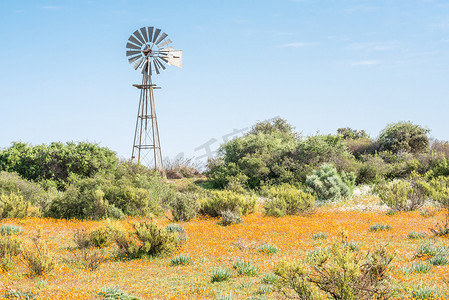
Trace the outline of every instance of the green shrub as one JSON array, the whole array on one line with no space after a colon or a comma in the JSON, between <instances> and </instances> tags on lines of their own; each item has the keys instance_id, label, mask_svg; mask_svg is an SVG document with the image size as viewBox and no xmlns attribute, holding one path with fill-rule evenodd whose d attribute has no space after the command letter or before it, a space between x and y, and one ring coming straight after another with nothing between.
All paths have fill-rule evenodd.
<instances>
[{"instance_id":1,"label":"green shrub","mask_svg":"<svg viewBox=\"0 0 449 300\"><path fill-rule=\"evenodd\" d=\"M265 243L261 245L257 248L258 251L263 253L266 254L274 254L278 252L279 250L280 249L276 246L272 244L266 243Z\"/></svg>"},{"instance_id":2,"label":"green shrub","mask_svg":"<svg viewBox=\"0 0 449 300\"><path fill-rule=\"evenodd\" d=\"M101 289L98 294L101 300L140 300L140 299L125 292L119 287L108 287Z\"/></svg>"},{"instance_id":3,"label":"green shrub","mask_svg":"<svg viewBox=\"0 0 449 300\"><path fill-rule=\"evenodd\" d=\"M429 263L435 266L441 266L448 265L449 263L449 259L447 255L442 254L438 254L429 260Z\"/></svg>"},{"instance_id":4,"label":"green shrub","mask_svg":"<svg viewBox=\"0 0 449 300\"><path fill-rule=\"evenodd\" d=\"M258 273L258 269L256 265L250 261L246 260L238 260L233 263L233 269L235 269L239 276L256 276Z\"/></svg>"},{"instance_id":5,"label":"green shrub","mask_svg":"<svg viewBox=\"0 0 449 300\"><path fill-rule=\"evenodd\" d=\"M318 232L320 233L316 233L312 234L312 238L315 240L320 239L327 239L328 236L327 233L323 232Z\"/></svg>"},{"instance_id":6,"label":"green shrub","mask_svg":"<svg viewBox=\"0 0 449 300\"><path fill-rule=\"evenodd\" d=\"M224 226L234 225L238 224L242 222L242 220L239 214L229 210L227 210L221 212L221 218L219 222L218 223L219 225Z\"/></svg>"},{"instance_id":7,"label":"green shrub","mask_svg":"<svg viewBox=\"0 0 449 300\"><path fill-rule=\"evenodd\" d=\"M229 280L232 276L232 272L230 270L223 268L219 268L212 271L211 280L212 283L217 282L221 282Z\"/></svg>"},{"instance_id":8,"label":"green shrub","mask_svg":"<svg viewBox=\"0 0 449 300\"><path fill-rule=\"evenodd\" d=\"M254 196L250 196L238 194L227 190L221 191L211 191L206 199L201 200L201 206L200 213L206 215L213 217L219 217L221 212L228 210L236 213L240 215L245 215L254 211L256 202L256 198Z\"/></svg>"},{"instance_id":9,"label":"green shrub","mask_svg":"<svg viewBox=\"0 0 449 300\"><path fill-rule=\"evenodd\" d=\"M410 295L412 298L417 300L419 299L426 300L439 299L440 297L440 293L437 288L433 287L425 286L421 285L415 287L411 290Z\"/></svg>"},{"instance_id":10,"label":"green shrub","mask_svg":"<svg viewBox=\"0 0 449 300\"><path fill-rule=\"evenodd\" d=\"M114 237L117 233L110 227L101 227L91 231L89 235L89 242L90 246L98 248L102 248L110 246L114 241Z\"/></svg>"},{"instance_id":11,"label":"green shrub","mask_svg":"<svg viewBox=\"0 0 449 300\"><path fill-rule=\"evenodd\" d=\"M308 176L305 183L315 192L316 198L320 201L337 200L341 198L347 198L351 196L353 187L355 183L355 177L353 173L347 174L343 173L342 176L339 175L335 167L330 164L323 164L319 169L315 171L312 175Z\"/></svg>"},{"instance_id":12,"label":"green shrub","mask_svg":"<svg viewBox=\"0 0 449 300\"><path fill-rule=\"evenodd\" d=\"M414 181L411 182L406 180L395 180L391 182L387 182L380 184L376 185L375 191L378 195L383 203L389 207L394 210L405 211L415 210L419 208L424 204L426 197L425 191L422 185L422 182Z\"/></svg>"},{"instance_id":13,"label":"green shrub","mask_svg":"<svg viewBox=\"0 0 449 300\"><path fill-rule=\"evenodd\" d=\"M119 249L118 257L130 259L138 258L159 256L174 251L178 246L180 242L179 234L168 232L165 228L161 228L152 222L144 221L133 225L133 231L125 233L124 232L118 233L115 237L115 241Z\"/></svg>"},{"instance_id":14,"label":"green shrub","mask_svg":"<svg viewBox=\"0 0 449 300\"><path fill-rule=\"evenodd\" d=\"M11 192L8 194L0 194L0 219L5 218L22 218L32 216L39 216L40 212L38 208L32 206L22 198L24 197L19 193Z\"/></svg>"},{"instance_id":15,"label":"green shrub","mask_svg":"<svg viewBox=\"0 0 449 300\"><path fill-rule=\"evenodd\" d=\"M4 194L8 195L12 193L19 194L22 196L24 201L37 208L42 212L46 209L47 205L53 200L56 195L56 189L49 186L47 191L40 185L38 183L32 182L22 178L16 173L10 173L2 171L0 174L0 194Z\"/></svg>"},{"instance_id":16,"label":"green shrub","mask_svg":"<svg viewBox=\"0 0 449 300\"><path fill-rule=\"evenodd\" d=\"M429 148L429 140L427 136L430 130L417 125L410 122L397 122L399 123L388 124L382 131L379 136L378 141L381 149L388 150L397 153L401 151L416 153L423 152Z\"/></svg>"},{"instance_id":17,"label":"green shrub","mask_svg":"<svg viewBox=\"0 0 449 300\"><path fill-rule=\"evenodd\" d=\"M269 216L274 216L278 217L286 215L294 215L302 213L310 212L314 208L315 202L314 196L290 185L284 184L284 185L267 188L263 192L265 196L270 197L264 202L265 214Z\"/></svg>"},{"instance_id":18,"label":"green shrub","mask_svg":"<svg viewBox=\"0 0 449 300\"><path fill-rule=\"evenodd\" d=\"M407 236L408 236L409 239L422 239L426 237L428 235L424 232L419 232L411 231L413 232L409 232Z\"/></svg>"},{"instance_id":19,"label":"green shrub","mask_svg":"<svg viewBox=\"0 0 449 300\"><path fill-rule=\"evenodd\" d=\"M382 231L386 231L391 230L391 226L387 224L376 224L372 225L369 229L369 231L373 232Z\"/></svg>"},{"instance_id":20,"label":"green shrub","mask_svg":"<svg viewBox=\"0 0 449 300\"><path fill-rule=\"evenodd\" d=\"M262 295L271 293L273 290L272 286L271 285L261 284L260 284L257 291L257 294L261 294Z\"/></svg>"},{"instance_id":21,"label":"green shrub","mask_svg":"<svg viewBox=\"0 0 449 300\"><path fill-rule=\"evenodd\" d=\"M25 251L22 254L25 261L29 269L30 275L35 276L39 276L47 273L53 270L55 266L55 261L53 257L50 253L47 247L45 242L40 238L40 232L38 235L32 238L33 246L34 249Z\"/></svg>"},{"instance_id":22,"label":"green shrub","mask_svg":"<svg viewBox=\"0 0 449 300\"><path fill-rule=\"evenodd\" d=\"M3 235L14 235L21 234L22 232L22 228L18 226L14 225L10 225L6 224L7 225L2 225L0 229L0 234Z\"/></svg>"},{"instance_id":23,"label":"green shrub","mask_svg":"<svg viewBox=\"0 0 449 300\"><path fill-rule=\"evenodd\" d=\"M410 266L407 266L402 268L402 272L407 275L409 275L413 273L427 273L432 269L432 265L428 263L414 263Z\"/></svg>"},{"instance_id":24,"label":"green shrub","mask_svg":"<svg viewBox=\"0 0 449 300\"><path fill-rule=\"evenodd\" d=\"M271 273L267 273L262 279L262 281L264 284L268 284L273 285L277 283L278 283L279 279L280 278L276 275Z\"/></svg>"},{"instance_id":25,"label":"green shrub","mask_svg":"<svg viewBox=\"0 0 449 300\"><path fill-rule=\"evenodd\" d=\"M389 293L386 274L390 266L392 260L392 256L386 252L385 248L378 248L364 257L355 253L345 246L346 242L344 240L340 243L335 243L326 251L321 251L319 255L314 259L309 261L309 267L303 262L282 262L276 266L275 273L280 277L279 288L287 297L295 297L301 299L320 299L317 291L319 290L325 293L333 299L371 299L374 297L377 299L385 299Z\"/></svg>"},{"instance_id":26,"label":"green shrub","mask_svg":"<svg viewBox=\"0 0 449 300\"><path fill-rule=\"evenodd\" d=\"M378 155L362 155L360 158L360 165L357 171L357 177L356 182L359 184L368 184L383 180L387 174L389 170L390 166Z\"/></svg>"},{"instance_id":27,"label":"green shrub","mask_svg":"<svg viewBox=\"0 0 449 300\"><path fill-rule=\"evenodd\" d=\"M198 195L193 193L177 193L170 205L171 206L173 219L176 222L180 222L189 221L194 218L197 214L199 210L200 206L198 200Z\"/></svg>"},{"instance_id":28,"label":"green shrub","mask_svg":"<svg viewBox=\"0 0 449 300\"><path fill-rule=\"evenodd\" d=\"M29 300L37 298L37 295L32 292L25 291L19 290L10 290L3 295L4 298L9 299L10 299Z\"/></svg>"},{"instance_id":29,"label":"green shrub","mask_svg":"<svg viewBox=\"0 0 449 300\"><path fill-rule=\"evenodd\" d=\"M175 224L171 223L165 227L166 231L172 233L185 233L185 229L182 225L178 224Z\"/></svg>"},{"instance_id":30,"label":"green shrub","mask_svg":"<svg viewBox=\"0 0 449 300\"><path fill-rule=\"evenodd\" d=\"M22 253L22 242L15 237L10 235L0 235L0 270L9 271L15 267L15 263L12 258Z\"/></svg>"},{"instance_id":31,"label":"green shrub","mask_svg":"<svg viewBox=\"0 0 449 300\"><path fill-rule=\"evenodd\" d=\"M439 176L432 179L425 185L425 189L427 190L427 193L430 197L432 199L438 203L444 208L449 210L449 177L447 176Z\"/></svg>"},{"instance_id":32,"label":"green shrub","mask_svg":"<svg viewBox=\"0 0 449 300\"><path fill-rule=\"evenodd\" d=\"M192 261L192 257L191 259L190 255L179 255L171 259L171 265L175 266L178 265L189 265Z\"/></svg>"}]
</instances>

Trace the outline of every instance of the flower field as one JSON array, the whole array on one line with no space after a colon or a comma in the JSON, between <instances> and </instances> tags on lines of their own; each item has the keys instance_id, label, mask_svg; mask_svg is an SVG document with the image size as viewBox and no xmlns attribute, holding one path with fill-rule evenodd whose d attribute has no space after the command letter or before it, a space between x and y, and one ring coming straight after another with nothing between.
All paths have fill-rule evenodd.
<instances>
[{"instance_id":1,"label":"flower field","mask_svg":"<svg viewBox=\"0 0 449 300\"><path fill-rule=\"evenodd\" d=\"M354 242L361 251L367 251L379 243L385 244L388 250L395 254L394 265L390 273L392 284L396 291L395 299L411 299L412 291L424 287L439 289L440 299L449 299L444 297L449 278L449 265L434 266L426 272L404 272L405 268L426 259L425 255L417 255L421 244L448 245L448 238L433 238L427 229L444 220L444 213L438 212L432 216L424 215L418 211L388 215L379 211L344 210L337 206L327 205L317 209L313 214L278 218L264 216L258 212L242 217L243 223L224 227L217 225L217 219L198 218L182 224L186 231L187 239L175 253L159 258L131 260L119 260L111 258L114 245L104 249L102 255L107 259L95 270L87 270L80 262L80 250L76 248L73 239L74 232L79 229L91 230L101 226L107 221L87 221L34 218L1 220L0 225L9 224L19 226L22 230L20 237L24 242L24 247L31 247L30 238L36 235L39 230L56 262L54 270L42 276L29 276L25 262L19 256L14 258L15 264L13 270L0 272L0 295L12 290L28 291L38 295L38 299L96 299L100 290L106 287L117 287L141 299L226 299L280 299L281 295L271 291L271 286L262 281L279 261L301 259L312 249L328 247L343 229L348 233L350 242ZM255 273L250 276L240 275L233 268L233 263L239 260L249 261L257 267ZM228 269L232 274L228 281L211 283L212 272L219 268ZM171 259L179 254L190 255L192 263L184 265L171 265ZM124 228L130 228L132 223L142 219L129 219L118 221L109 221ZM260 251L259 246L269 244L277 247L278 251L272 254ZM409 232L428 232L427 236L420 239L408 238ZM369 230L375 224L389 224L390 230ZM170 222L166 219L159 219L157 224L164 227Z\"/></svg>"}]
</instances>

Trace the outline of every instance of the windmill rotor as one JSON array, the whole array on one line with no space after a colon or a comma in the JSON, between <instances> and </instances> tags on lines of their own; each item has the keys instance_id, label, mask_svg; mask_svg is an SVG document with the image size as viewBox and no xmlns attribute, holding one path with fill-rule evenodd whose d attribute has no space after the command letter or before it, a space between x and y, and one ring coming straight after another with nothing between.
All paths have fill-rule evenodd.
<instances>
[{"instance_id":1,"label":"windmill rotor","mask_svg":"<svg viewBox=\"0 0 449 300\"><path fill-rule=\"evenodd\" d=\"M134 64L134 70L140 69L139 70L142 74L146 74L150 76L155 73L158 74L166 69L168 65L182 68L182 50L175 50L173 47L169 46L172 42L166 33L161 31L161 29L152 27L143 27L138 30L134 31L132 35L130 36L126 45L126 55L130 64Z\"/></svg>"}]
</instances>

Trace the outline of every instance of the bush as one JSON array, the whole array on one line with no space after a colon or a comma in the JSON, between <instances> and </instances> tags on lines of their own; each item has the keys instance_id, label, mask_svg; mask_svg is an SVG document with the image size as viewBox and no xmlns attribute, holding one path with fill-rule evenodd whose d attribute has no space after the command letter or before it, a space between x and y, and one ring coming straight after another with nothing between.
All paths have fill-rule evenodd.
<instances>
[{"instance_id":1,"label":"bush","mask_svg":"<svg viewBox=\"0 0 449 300\"><path fill-rule=\"evenodd\" d=\"M15 264L12 258L22 253L22 242L13 236L7 235L0 235L0 270L8 271L14 268Z\"/></svg>"},{"instance_id":2,"label":"bush","mask_svg":"<svg viewBox=\"0 0 449 300\"><path fill-rule=\"evenodd\" d=\"M115 170L118 160L114 152L98 145L85 142L75 143L53 143L46 145L31 146L27 144L19 142L14 142L11 147L0 151L0 171L16 172L24 178L34 181L38 181L51 180L57 183L59 188L63 188L64 184L72 174L84 178L92 177L99 172L104 171L110 171Z\"/></svg>"},{"instance_id":3,"label":"bush","mask_svg":"<svg viewBox=\"0 0 449 300\"><path fill-rule=\"evenodd\" d=\"M198 166L194 163L193 159L188 159L181 157L171 160L164 162L164 166L166 177L169 179L173 179L190 178L196 176L201 174L198 170Z\"/></svg>"},{"instance_id":4,"label":"bush","mask_svg":"<svg viewBox=\"0 0 449 300\"><path fill-rule=\"evenodd\" d=\"M25 201L20 193L11 192L8 194L0 194L0 219L5 218L22 218L32 216L39 216L40 214L39 209L30 205L29 203Z\"/></svg>"},{"instance_id":5,"label":"bush","mask_svg":"<svg viewBox=\"0 0 449 300\"><path fill-rule=\"evenodd\" d=\"M4 298L9 299L10 299L29 300L37 298L37 295L32 292L25 291L19 290L10 290L3 295Z\"/></svg>"},{"instance_id":6,"label":"bush","mask_svg":"<svg viewBox=\"0 0 449 300\"><path fill-rule=\"evenodd\" d=\"M4 194L8 195L12 193L19 194L22 196L24 201L37 208L42 212L46 209L47 205L53 200L56 195L56 189L49 187L47 192L43 187L37 183L26 180L21 177L16 173L10 173L2 171L0 174L0 194Z\"/></svg>"},{"instance_id":7,"label":"bush","mask_svg":"<svg viewBox=\"0 0 449 300\"><path fill-rule=\"evenodd\" d=\"M369 231L373 232L382 231L386 231L391 230L391 226L387 224L381 224L380 223L372 225L369 229Z\"/></svg>"},{"instance_id":8,"label":"bush","mask_svg":"<svg viewBox=\"0 0 449 300\"><path fill-rule=\"evenodd\" d=\"M123 258L133 259L136 258L150 257L159 256L174 251L178 246L180 241L179 234L168 232L165 228L161 228L152 222L144 221L133 225L133 231L126 233L120 233L115 236L115 241L119 249L119 256Z\"/></svg>"},{"instance_id":9,"label":"bush","mask_svg":"<svg viewBox=\"0 0 449 300\"><path fill-rule=\"evenodd\" d=\"M192 261L190 255L179 255L171 259L171 265L175 266L178 265L187 265L191 263Z\"/></svg>"},{"instance_id":10,"label":"bush","mask_svg":"<svg viewBox=\"0 0 449 300\"><path fill-rule=\"evenodd\" d=\"M263 193L266 196L270 198L264 202L265 214L269 216L276 216L278 217L286 215L293 215L310 212L314 208L315 202L314 196L290 185L286 184L281 186L275 186L268 188L267 187Z\"/></svg>"},{"instance_id":11,"label":"bush","mask_svg":"<svg viewBox=\"0 0 449 300\"><path fill-rule=\"evenodd\" d=\"M412 182L405 180L395 180L391 182L378 184L375 188L375 192L377 193L380 198L382 202L395 211L408 211L415 210L419 208L424 204L426 197L426 193L423 187L421 182L413 181Z\"/></svg>"},{"instance_id":12,"label":"bush","mask_svg":"<svg viewBox=\"0 0 449 300\"><path fill-rule=\"evenodd\" d=\"M170 224L165 227L166 231L172 233L185 233L185 229L182 225L178 224Z\"/></svg>"},{"instance_id":13,"label":"bush","mask_svg":"<svg viewBox=\"0 0 449 300\"><path fill-rule=\"evenodd\" d=\"M108 287L100 290L99 294L97 295L101 297L101 300L140 300L140 299L125 292L119 287Z\"/></svg>"},{"instance_id":14,"label":"bush","mask_svg":"<svg viewBox=\"0 0 449 300\"><path fill-rule=\"evenodd\" d=\"M379 136L378 141L381 148L396 153L403 151L415 153L423 152L429 148L429 140L427 136L430 130L414 124L410 122L397 122L399 123L388 124L385 129L383 129Z\"/></svg>"},{"instance_id":15,"label":"bush","mask_svg":"<svg viewBox=\"0 0 449 300\"><path fill-rule=\"evenodd\" d=\"M240 215L245 215L254 211L256 202L256 198L254 196L250 196L238 194L227 190L221 191L211 191L206 199L201 200L201 206L200 213L206 215L213 217L219 217L221 212L228 210L236 213Z\"/></svg>"},{"instance_id":16,"label":"bush","mask_svg":"<svg viewBox=\"0 0 449 300\"><path fill-rule=\"evenodd\" d=\"M242 220L240 217L240 215L232 211L228 210L221 212L221 218L219 222L218 223L219 225L224 226L234 225L238 224L242 222Z\"/></svg>"},{"instance_id":17,"label":"bush","mask_svg":"<svg viewBox=\"0 0 449 300\"><path fill-rule=\"evenodd\" d=\"M432 179L426 184L424 184L424 187L427 191L427 193L430 197L432 199L438 203L443 207L448 210L449 210L449 177L445 176L439 176L437 177Z\"/></svg>"},{"instance_id":18,"label":"bush","mask_svg":"<svg viewBox=\"0 0 449 300\"><path fill-rule=\"evenodd\" d=\"M314 171L314 175L307 176L306 185L310 187L315 192L316 197L319 201L336 200L342 198L347 198L352 195L352 190L354 186L355 182L355 178L353 173L348 174L342 173L342 176L339 175L336 169L332 165L328 164L323 164L318 170Z\"/></svg>"},{"instance_id":19,"label":"bush","mask_svg":"<svg viewBox=\"0 0 449 300\"><path fill-rule=\"evenodd\" d=\"M232 276L232 272L227 269L223 268L219 268L212 271L211 280L212 283L217 282L221 282L229 280Z\"/></svg>"},{"instance_id":20,"label":"bush","mask_svg":"<svg viewBox=\"0 0 449 300\"><path fill-rule=\"evenodd\" d=\"M255 276L258 274L258 270L257 266L253 263L247 260L238 260L233 263L233 269L235 269L239 276Z\"/></svg>"},{"instance_id":21,"label":"bush","mask_svg":"<svg viewBox=\"0 0 449 300\"><path fill-rule=\"evenodd\" d=\"M381 247L363 257L351 251L346 246L346 240L339 243L334 243L328 251L321 251L319 255L315 259L310 261L310 266L305 265L303 262L282 262L278 264L274 273L280 277L279 288L287 297L296 297L300 299L320 299L317 291L319 290L325 293L333 299L372 299L373 296L377 299L385 299L389 293L386 282L387 278L386 274L390 266L392 260L392 256L386 252L385 248Z\"/></svg>"},{"instance_id":22,"label":"bush","mask_svg":"<svg viewBox=\"0 0 449 300\"><path fill-rule=\"evenodd\" d=\"M3 235L14 235L21 234L22 232L22 228L18 226L14 225L10 225L6 224L7 225L2 225L0 229L0 234Z\"/></svg>"},{"instance_id":23,"label":"bush","mask_svg":"<svg viewBox=\"0 0 449 300\"><path fill-rule=\"evenodd\" d=\"M182 222L189 221L195 217L199 211L200 205L198 201L198 195L193 193L177 193L170 205L172 210L173 221L178 222Z\"/></svg>"},{"instance_id":24,"label":"bush","mask_svg":"<svg viewBox=\"0 0 449 300\"><path fill-rule=\"evenodd\" d=\"M41 238L39 232L38 235L32 238L34 249L30 251L30 250L23 252L23 257L29 268L30 275L34 276L39 276L47 273L51 271L55 267L55 262L47 247L45 242Z\"/></svg>"},{"instance_id":25,"label":"bush","mask_svg":"<svg viewBox=\"0 0 449 300\"><path fill-rule=\"evenodd\" d=\"M272 244L270 244L266 243L261 245L256 249L260 252L265 254L269 254L269 255L277 253L279 250L280 249L276 246Z\"/></svg>"}]
</instances>

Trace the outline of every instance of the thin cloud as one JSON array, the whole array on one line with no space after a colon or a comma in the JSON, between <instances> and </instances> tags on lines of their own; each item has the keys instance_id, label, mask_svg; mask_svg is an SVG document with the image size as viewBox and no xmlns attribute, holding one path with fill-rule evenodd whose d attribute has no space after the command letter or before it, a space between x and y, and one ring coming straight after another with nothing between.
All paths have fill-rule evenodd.
<instances>
[{"instance_id":1,"label":"thin cloud","mask_svg":"<svg viewBox=\"0 0 449 300\"><path fill-rule=\"evenodd\" d=\"M390 43L389 44L368 42L369 43L353 43L348 45L347 48L348 50L352 50L361 51L359 50L368 51L386 51L391 50L396 48L396 46Z\"/></svg>"},{"instance_id":2,"label":"thin cloud","mask_svg":"<svg viewBox=\"0 0 449 300\"><path fill-rule=\"evenodd\" d=\"M62 8L59 6L43 6L42 9L49 10L58 10Z\"/></svg>"},{"instance_id":3,"label":"thin cloud","mask_svg":"<svg viewBox=\"0 0 449 300\"><path fill-rule=\"evenodd\" d=\"M311 43L298 42L294 42L292 43L288 43L277 46L280 48L300 48L312 45Z\"/></svg>"},{"instance_id":4,"label":"thin cloud","mask_svg":"<svg viewBox=\"0 0 449 300\"><path fill-rule=\"evenodd\" d=\"M353 66L371 66L378 65L382 62L379 60L362 60L364 61L359 61L351 62L350 65Z\"/></svg>"}]
</instances>

